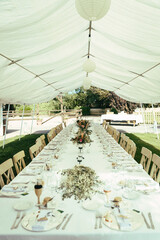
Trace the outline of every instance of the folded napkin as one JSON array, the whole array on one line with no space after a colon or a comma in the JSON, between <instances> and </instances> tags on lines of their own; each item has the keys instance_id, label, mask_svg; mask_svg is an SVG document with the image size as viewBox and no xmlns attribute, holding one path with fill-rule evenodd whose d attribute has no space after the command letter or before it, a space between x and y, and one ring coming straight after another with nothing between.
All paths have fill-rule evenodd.
<instances>
[{"instance_id":1,"label":"folded napkin","mask_svg":"<svg viewBox=\"0 0 160 240\"><path fill-rule=\"evenodd\" d=\"M4 186L1 191L4 192L16 192L14 193L19 192L24 192L27 190L22 187L19 187L15 188L15 186Z\"/></svg>"},{"instance_id":2,"label":"folded napkin","mask_svg":"<svg viewBox=\"0 0 160 240\"><path fill-rule=\"evenodd\" d=\"M41 231L45 230L47 224L49 220L49 217L47 215L47 211L44 211L43 209L43 211L39 213L37 218L36 221L32 226L32 230L35 231Z\"/></svg>"},{"instance_id":3,"label":"folded napkin","mask_svg":"<svg viewBox=\"0 0 160 240\"><path fill-rule=\"evenodd\" d=\"M116 209L115 207L114 212L114 214L115 216L120 229L120 230L124 231L128 231L132 230L132 226L128 218L127 219L127 215L124 209L120 209L120 212L117 207Z\"/></svg>"}]
</instances>

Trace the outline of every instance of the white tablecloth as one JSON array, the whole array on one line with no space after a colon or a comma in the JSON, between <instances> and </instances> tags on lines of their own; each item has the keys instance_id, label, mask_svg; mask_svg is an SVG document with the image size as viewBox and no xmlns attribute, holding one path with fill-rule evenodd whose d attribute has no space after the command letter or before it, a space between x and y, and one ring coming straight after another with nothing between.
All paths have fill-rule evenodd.
<instances>
[{"instance_id":1,"label":"white tablecloth","mask_svg":"<svg viewBox=\"0 0 160 240\"><path fill-rule=\"evenodd\" d=\"M140 228L132 232L128 232L114 231L103 225L103 229L94 229L95 221L95 211L88 211L82 208L81 204L72 199L66 199L62 202L60 193L57 197L59 200L59 204L58 209L61 209L68 213L73 213L73 216L70 221L65 230L58 230L54 229L50 231L37 233L28 231L19 226L19 228L14 230L10 229L16 216L16 213L12 206L19 199L0 198L0 204L1 208L0 213L0 240L53 240L106 240L118 240L122 239L133 240L140 240L144 239L151 240L160 240L160 192L156 192L148 195L139 192L139 197L135 200L128 200L131 208L143 211L146 216L149 211L152 213L153 219L155 226L155 230L147 229L145 224ZM98 140L93 131L93 133L90 138L95 141L90 146L88 153L87 147L84 151L85 160L83 161L83 165L93 168L101 178L105 179L106 183L110 182L111 184L116 185L120 179L139 178L149 179L150 178L145 171L137 172L127 172L124 168L120 169L112 169L112 165L109 157L103 154L102 149L102 145ZM66 144L58 160L56 167L58 169L70 168L77 164L76 158L78 154L78 148L71 141L66 139ZM115 157L116 156L116 160L119 158L123 159L128 158L128 154L106 133L106 142L109 142ZM20 200L32 200L35 204L37 200L35 195L33 185L32 189L27 196L22 196ZM113 188L112 191L112 197L121 196L124 190ZM36 179L36 177L28 176L27 177L18 175L14 181L20 181L24 178L31 181ZM42 199L50 194L50 189L44 188L41 198ZM38 207L35 207L27 211L32 211ZM105 198L102 194L102 200ZM27 168L28 168L32 165L30 164ZM56 140L55 138L52 142Z\"/></svg>"},{"instance_id":2,"label":"white tablecloth","mask_svg":"<svg viewBox=\"0 0 160 240\"><path fill-rule=\"evenodd\" d=\"M107 114L101 115L101 123L103 123L103 120L120 121L136 121L136 124L143 123L143 120L142 115L128 114L124 113L120 113L118 114Z\"/></svg>"}]
</instances>

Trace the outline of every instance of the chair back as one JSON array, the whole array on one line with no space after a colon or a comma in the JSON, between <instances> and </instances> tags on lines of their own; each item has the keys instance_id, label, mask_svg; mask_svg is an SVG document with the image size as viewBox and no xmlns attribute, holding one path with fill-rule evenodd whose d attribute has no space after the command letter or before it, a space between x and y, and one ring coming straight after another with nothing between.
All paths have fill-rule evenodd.
<instances>
[{"instance_id":1,"label":"chair back","mask_svg":"<svg viewBox=\"0 0 160 240\"><path fill-rule=\"evenodd\" d=\"M141 154L142 154L140 162L142 165L144 170L148 173L149 173L149 169L151 162L152 156L152 152L148 149L144 147L142 147Z\"/></svg>"},{"instance_id":2,"label":"chair back","mask_svg":"<svg viewBox=\"0 0 160 240\"><path fill-rule=\"evenodd\" d=\"M150 175L153 179L154 180L158 182L159 184L160 182L160 157L158 155L154 154L153 153L152 161L152 165L150 173Z\"/></svg>"},{"instance_id":3,"label":"chair back","mask_svg":"<svg viewBox=\"0 0 160 240\"><path fill-rule=\"evenodd\" d=\"M45 139L45 135L44 134L40 136L43 147L43 149L46 145Z\"/></svg>"},{"instance_id":4,"label":"chair back","mask_svg":"<svg viewBox=\"0 0 160 240\"><path fill-rule=\"evenodd\" d=\"M127 146L127 147L126 151L134 158L135 158L136 150L137 148L135 143L130 139L128 139Z\"/></svg>"},{"instance_id":5,"label":"chair back","mask_svg":"<svg viewBox=\"0 0 160 240\"><path fill-rule=\"evenodd\" d=\"M25 160L24 161L25 154L23 150L19 152L13 156L13 160L17 175L26 167Z\"/></svg>"},{"instance_id":6,"label":"chair back","mask_svg":"<svg viewBox=\"0 0 160 240\"><path fill-rule=\"evenodd\" d=\"M129 139L129 137L122 133L121 134L120 144L123 149L127 151L127 143Z\"/></svg>"},{"instance_id":7,"label":"chair back","mask_svg":"<svg viewBox=\"0 0 160 240\"><path fill-rule=\"evenodd\" d=\"M41 152L43 148L43 145L40 137L36 139L36 144L40 150Z\"/></svg>"},{"instance_id":8,"label":"chair back","mask_svg":"<svg viewBox=\"0 0 160 240\"><path fill-rule=\"evenodd\" d=\"M0 186L1 188L6 184L10 183L14 178L14 175L12 167L13 167L13 162L11 158L7 160L1 164L0 165Z\"/></svg>"},{"instance_id":9,"label":"chair back","mask_svg":"<svg viewBox=\"0 0 160 240\"><path fill-rule=\"evenodd\" d=\"M49 143L56 135L56 130L57 129L53 128L48 132L47 137Z\"/></svg>"},{"instance_id":10,"label":"chair back","mask_svg":"<svg viewBox=\"0 0 160 240\"><path fill-rule=\"evenodd\" d=\"M119 131L115 129L113 133L113 137L117 143L119 142L120 134L120 132Z\"/></svg>"},{"instance_id":11,"label":"chair back","mask_svg":"<svg viewBox=\"0 0 160 240\"><path fill-rule=\"evenodd\" d=\"M102 125L105 130L107 125L107 124L106 120L103 120L103 121Z\"/></svg>"},{"instance_id":12,"label":"chair back","mask_svg":"<svg viewBox=\"0 0 160 240\"><path fill-rule=\"evenodd\" d=\"M41 150L40 149L38 145L36 144L35 144L29 148L29 153L32 161L38 154L39 154Z\"/></svg>"}]
</instances>

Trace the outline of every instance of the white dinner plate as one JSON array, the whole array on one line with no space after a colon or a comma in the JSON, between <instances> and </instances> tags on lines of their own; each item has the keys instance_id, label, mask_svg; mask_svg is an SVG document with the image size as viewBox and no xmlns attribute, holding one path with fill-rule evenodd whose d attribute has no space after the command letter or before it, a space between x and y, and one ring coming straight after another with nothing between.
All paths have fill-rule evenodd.
<instances>
[{"instance_id":1,"label":"white dinner plate","mask_svg":"<svg viewBox=\"0 0 160 240\"><path fill-rule=\"evenodd\" d=\"M103 216L102 220L104 224L105 225L111 229L119 231L124 231L128 232L133 231L141 227L144 223L144 222L143 218L141 214L136 212L132 210L130 210L129 215L129 222L131 223L131 227L130 229L122 230L120 228L117 222L117 221L116 217L112 214L110 215L112 219L112 222L109 222L105 221L105 219Z\"/></svg>"},{"instance_id":2,"label":"white dinner plate","mask_svg":"<svg viewBox=\"0 0 160 240\"><path fill-rule=\"evenodd\" d=\"M37 217L39 213L38 211L35 211L28 214L24 217L21 223L23 228L24 228L29 231L36 232L41 232L48 231L54 228L60 224L62 222L64 215L55 210L51 211L41 210L41 214L42 212L44 217L45 215L48 219L47 221L43 221L39 222L37 221Z\"/></svg>"},{"instance_id":3,"label":"white dinner plate","mask_svg":"<svg viewBox=\"0 0 160 240\"><path fill-rule=\"evenodd\" d=\"M3 196L15 196L20 195L26 192L27 190L27 186L25 189L24 187L22 191L15 191L13 190L12 192L12 188L11 188L7 186L3 187L7 190L5 192L2 188L2 190L0 192ZM11 187L17 188L15 187L17 187L21 189L21 186L17 186L15 185ZM8 188L8 192L7 189L7 187Z\"/></svg>"},{"instance_id":4,"label":"white dinner plate","mask_svg":"<svg viewBox=\"0 0 160 240\"><path fill-rule=\"evenodd\" d=\"M134 191L124 191L122 195L123 197L130 200L137 199L139 197L139 193Z\"/></svg>"},{"instance_id":5,"label":"white dinner plate","mask_svg":"<svg viewBox=\"0 0 160 240\"><path fill-rule=\"evenodd\" d=\"M90 200L86 200L82 203L82 207L87 210L93 211L101 207L101 206L105 203L98 199L92 199Z\"/></svg>"},{"instance_id":6,"label":"white dinner plate","mask_svg":"<svg viewBox=\"0 0 160 240\"><path fill-rule=\"evenodd\" d=\"M29 201L25 201L21 200L20 201L16 201L13 206L14 209L20 211L28 210L29 209L33 207L34 206L33 202Z\"/></svg>"}]
</instances>

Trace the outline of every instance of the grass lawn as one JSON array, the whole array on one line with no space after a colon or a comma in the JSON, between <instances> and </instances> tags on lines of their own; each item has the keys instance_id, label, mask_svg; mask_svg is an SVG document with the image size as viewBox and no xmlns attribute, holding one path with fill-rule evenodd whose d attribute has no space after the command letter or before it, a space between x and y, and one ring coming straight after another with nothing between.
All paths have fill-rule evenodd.
<instances>
[{"instance_id":1,"label":"grass lawn","mask_svg":"<svg viewBox=\"0 0 160 240\"><path fill-rule=\"evenodd\" d=\"M143 146L147 148L153 152L151 153L154 153L160 156L160 140L157 139L157 135L156 134L148 133L144 134L140 133L130 134L132 133L126 133L127 136L134 141L137 147L137 149L136 153L135 158L137 161L138 162L140 162L141 156L141 149Z\"/></svg>"},{"instance_id":2,"label":"grass lawn","mask_svg":"<svg viewBox=\"0 0 160 240\"><path fill-rule=\"evenodd\" d=\"M4 149L2 148L3 144L3 141L0 141L0 163L1 163L8 159L13 157L13 155L22 150L24 150L26 156L25 158L26 166L31 160L29 154L29 147L30 147L35 144L35 140L42 134L31 134L33 135L28 135L22 136L21 140L19 142L19 136L14 137L6 140L5 148ZM47 138L46 141L47 143Z\"/></svg>"}]
</instances>

